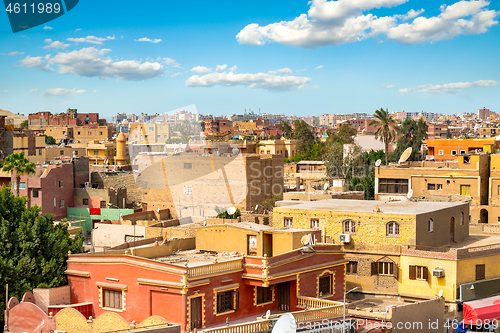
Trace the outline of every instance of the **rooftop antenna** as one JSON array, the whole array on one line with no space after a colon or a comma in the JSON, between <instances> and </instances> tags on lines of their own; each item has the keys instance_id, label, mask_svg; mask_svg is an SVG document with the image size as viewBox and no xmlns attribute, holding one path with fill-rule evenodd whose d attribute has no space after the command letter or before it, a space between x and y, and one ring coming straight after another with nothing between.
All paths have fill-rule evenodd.
<instances>
[{"instance_id":1,"label":"rooftop antenna","mask_svg":"<svg viewBox=\"0 0 500 333\"><path fill-rule=\"evenodd\" d=\"M381 165L381 159L379 159L375 162L375 166L378 167Z\"/></svg>"},{"instance_id":2,"label":"rooftop antenna","mask_svg":"<svg viewBox=\"0 0 500 333\"><path fill-rule=\"evenodd\" d=\"M412 152L412 147L408 147L402 154L398 162L399 163L407 161L410 156Z\"/></svg>"}]
</instances>

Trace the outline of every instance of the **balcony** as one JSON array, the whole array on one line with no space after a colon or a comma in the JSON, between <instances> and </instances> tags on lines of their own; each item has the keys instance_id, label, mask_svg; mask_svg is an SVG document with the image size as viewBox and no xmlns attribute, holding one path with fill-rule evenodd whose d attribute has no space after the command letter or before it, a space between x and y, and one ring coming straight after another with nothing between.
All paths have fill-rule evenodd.
<instances>
[{"instance_id":1,"label":"balcony","mask_svg":"<svg viewBox=\"0 0 500 333\"><path fill-rule=\"evenodd\" d=\"M216 274L225 273L233 271L237 271L242 269L242 259L240 259L205 265L190 267L187 268L187 273L188 279L197 279Z\"/></svg>"}]
</instances>

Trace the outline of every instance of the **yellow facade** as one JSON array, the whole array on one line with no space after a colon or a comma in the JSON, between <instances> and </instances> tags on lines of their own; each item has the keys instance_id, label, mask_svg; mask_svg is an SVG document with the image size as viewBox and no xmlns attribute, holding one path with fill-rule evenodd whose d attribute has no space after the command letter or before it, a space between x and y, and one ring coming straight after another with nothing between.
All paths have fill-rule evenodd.
<instances>
[{"instance_id":1,"label":"yellow facade","mask_svg":"<svg viewBox=\"0 0 500 333\"><path fill-rule=\"evenodd\" d=\"M166 123L162 123L158 124L154 123L152 124L140 123L131 123L130 126L130 133L129 140L135 142L139 144L156 143L164 143L171 138L170 128L170 124Z\"/></svg>"},{"instance_id":2,"label":"yellow facade","mask_svg":"<svg viewBox=\"0 0 500 333\"><path fill-rule=\"evenodd\" d=\"M263 140L258 143L257 153L261 155L282 155L286 158L290 158L296 155L296 148L297 140Z\"/></svg>"},{"instance_id":3,"label":"yellow facade","mask_svg":"<svg viewBox=\"0 0 500 333\"><path fill-rule=\"evenodd\" d=\"M254 122L245 122L235 121L237 122L233 122L233 126L238 128L239 131L246 131L253 130L257 130L257 124Z\"/></svg>"},{"instance_id":4,"label":"yellow facade","mask_svg":"<svg viewBox=\"0 0 500 333\"><path fill-rule=\"evenodd\" d=\"M113 128L112 126L105 126L91 127L77 126L73 128L73 138L75 143L90 143L96 141L103 142L111 140L112 136Z\"/></svg>"}]
</instances>

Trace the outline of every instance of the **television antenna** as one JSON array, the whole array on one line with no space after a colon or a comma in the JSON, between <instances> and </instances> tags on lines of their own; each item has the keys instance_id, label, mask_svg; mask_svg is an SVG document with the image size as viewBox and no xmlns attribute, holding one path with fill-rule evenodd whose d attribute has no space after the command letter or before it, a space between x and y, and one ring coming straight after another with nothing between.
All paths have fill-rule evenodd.
<instances>
[{"instance_id":1,"label":"television antenna","mask_svg":"<svg viewBox=\"0 0 500 333\"><path fill-rule=\"evenodd\" d=\"M398 163L404 162L407 161L410 156L412 152L412 147L408 147L402 154L400 158Z\"/></svg>"}]
</instances>

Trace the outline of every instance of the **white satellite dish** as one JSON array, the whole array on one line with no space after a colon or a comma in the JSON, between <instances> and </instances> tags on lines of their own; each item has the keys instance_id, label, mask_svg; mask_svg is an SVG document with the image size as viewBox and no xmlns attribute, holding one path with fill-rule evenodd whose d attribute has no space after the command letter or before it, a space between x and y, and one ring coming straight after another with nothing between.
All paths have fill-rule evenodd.
<instances>
[{"instance_id":1,"label":"white satellite dish","mask_svg":"<svg viewBox=\"0 0 500 333\"><path fill-rule=\"evenodd\" d=\"M411 198L413 194L413 190L411 189L409 189L407 196L408 200L409 199Z\"/></svg>"},{"instance_id":2,"label":"white satellite dish","mask_svg":"<svg viewBox=\"0 0 500 333\"><path fill-rule=\"evenodd\" d=\"M272 311L268 310L267 311L265 315L265 318L268 319L270 318L271 312Z\"/></svg>"},{"instance_id":3,"label":"white satellite dish","mask_svg":"<svg viewBox=\"0 0 500 333\"><path fill-rule=\"evenodd\" d=\"M380 166L382 161L380 160L382 159L378 159L375 163L375 166L378 167Z\"/></svg>"},{"instance_id":4,"label":"white satellite dish","mask_svg":"<svg viewBox=\"0 0 500 333\"><path fill-rule=\"evenodd\" d=\"M273 328L272 333L296 333L296 325L297 327L296 321L292 314L288 313L286 313L281 316L275 324Z\"/></svg>"},{"instance_id":5,"label":"white satellite dish","mask_svg":"<svg viewBox=\"0 0 500 333\"><path fill-rule=\"evenodd\" d=\"M229 207L227 210L228 214L232 215L236 212L236 208L233 206Z\"/></svg>"},{"instance_id":6,"label":"white satellite dish","mask_svg":"<svg viewBox=\"0 0 500 333\"><path fill-rule=\"evenodd\" d=\"M323 189L326 191L329 187L330 186L329 183L325 183L323 186Z\"/></svg>"},{"instance_id":7,"label":"white satellite dish","mask_svg":"<svg viewBox=\"0 0 500 333\"><path fill-rule=\"evenodd\" d=\"M439 297L443 297L444 292L443 289L440 289L438 295Z\"/></svg>"},{"instance_id":8,"label":"white satellite dish","mask_svg":"<svg viewBox=\"0 0 500 333\"><path fill-rule=\"evenodd\" d=\"M311 239L309 235L304 235L301 239L301 244L305 246L309 245L311 241Z\"/></svg>"},{"instance_id":9,"label":"white satellite dish","mask_svg":"<svg viewBox=\"0 0 500 333\"><path fill-rule=\"evenodd\" d=\"M258 203L255 208L255 210L257 210L259 206Z\"/></svg>"},{"instance_id":10,"label":"white satellite dish","mask_svg":"<svg viewBox=\"0 0 500 333\"><path fill-rule=\"evenodd\" d=\"M412 147L408 147L402 154L400 158L398 163L405 162L410 156L412 152Z\"/></svg>"}]
</instances>

